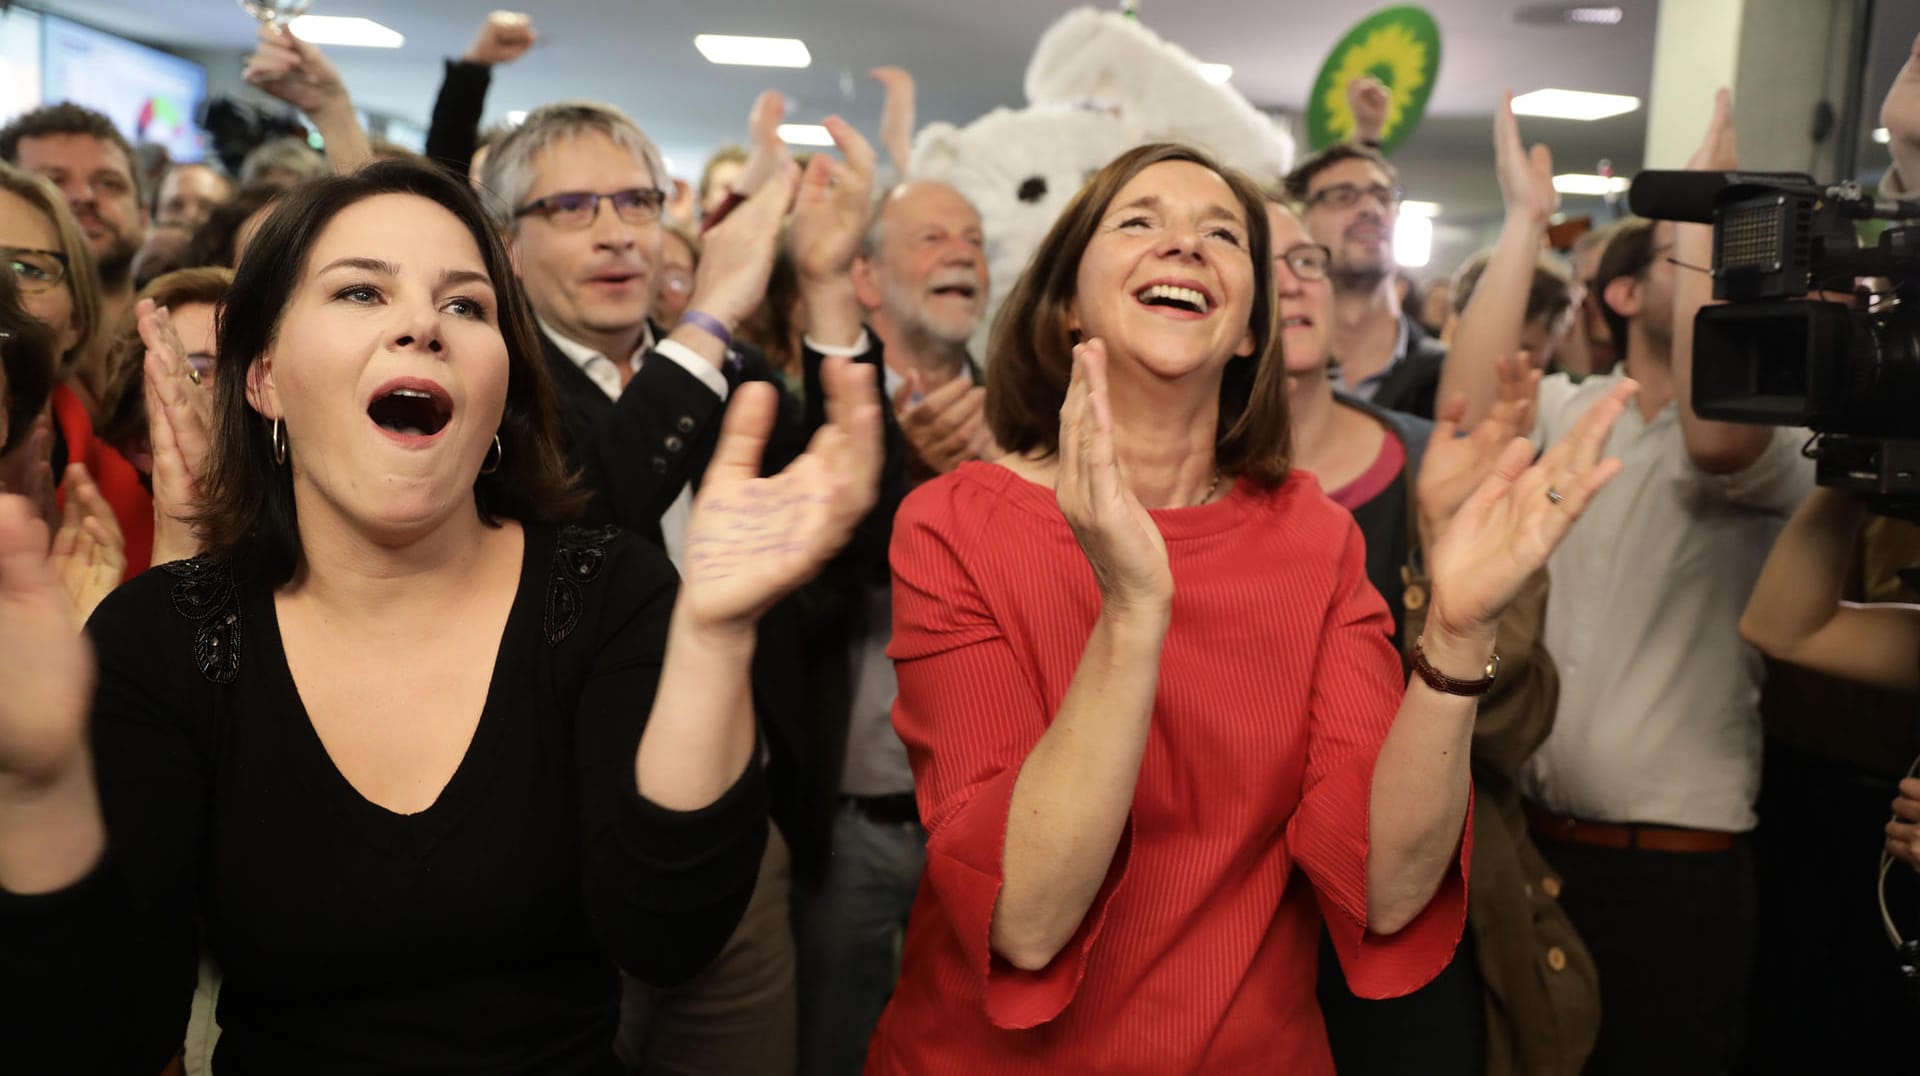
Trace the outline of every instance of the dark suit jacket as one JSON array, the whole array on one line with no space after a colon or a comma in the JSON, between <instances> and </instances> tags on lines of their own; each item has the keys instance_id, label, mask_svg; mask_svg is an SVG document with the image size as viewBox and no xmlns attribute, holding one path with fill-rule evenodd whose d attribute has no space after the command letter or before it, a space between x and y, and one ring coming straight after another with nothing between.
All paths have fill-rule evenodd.
<instances>
[{"instance_id":1,"label":"dark suit jacket","mask_svg":"<svg viewBox=\"0 0 1920 1076\"><path fill-rule=\"evenodd\" d=\"M806 662L815 694L810 703L816 722L816 750L823 763L815 772L819 782L809 790L809 800L825 832L838 796L853 702L852 647L862 628L857 619L865 611L860 596L862 587L891 585L889 549L895 513L916 482L911 464L911 451L886 394L884 354L878 336L868 329L869 350L853 360L871 367L882 405L884 455L878 500L841 554L822 575L811 611L813 619L808 638ZM821 382L822 353L806 347L802 355L808 431L825 424L825 410ZM972 369L975 382L980 380L977 368Z\"/></svg>"},{"instance_id":2,"label":"dark suit jacket","mask_svg":"<svg viewBox=\"0 0 1920 1076\"><path fill-rule=\"evenodd\" d=\"M1431 420L1435 415L1437 391L1443 364L1447 354L1447 348L1410 317L1403 313L1402 317L1409 330L1407 351L1374 393L1371 402L1383 409L1403 412Z\"/></svg>"},{"instance_id":3,"label":"dark suit jacket","mask_svg":"<svg viewBox=\"0 0 1920 1076\"><path fill-rule=\"evenodd\" d=\"M710 388L671 358L652 352L617 400L613 400L543 333L542 341L568 455L592 496L589 518L616 524L663 545L660 518L686 484L698 485L712 459L726 406ZM761 620L752 671L755 712L771 757L769 772L774 817L792 848L796 871L824 861L825 835L816 822L808 791L821 779L816 772L829 761L818 754L802 645L808 630L810 589L777 603ZM779 472L805 449L806 436L800 409L756 348L737 343L726 373L732 389L752 380L769 381L780 393L780 406L761 466L763 475ZM666 337L656 326L655 339Z\"/></svg>"}]
</instances>

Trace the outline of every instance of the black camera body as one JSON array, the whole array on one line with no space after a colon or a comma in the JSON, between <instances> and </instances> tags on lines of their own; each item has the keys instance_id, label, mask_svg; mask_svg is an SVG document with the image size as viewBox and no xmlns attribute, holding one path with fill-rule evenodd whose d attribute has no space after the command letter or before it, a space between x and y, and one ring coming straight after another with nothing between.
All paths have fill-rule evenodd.
<instances>
[{"instance_id":1,"label":"black camera body","mask_svg":"<svg viewBox=\"0 0 1920 1076\"><path fill-rule=\"evenodd\" d=\"M1920 226L1888 226L1875 247L1860 248L1853 225L1856 220L1920 221L1920 204L1870 198L1855 183L1821 186L1805 175L1785 173L1656 172L1636 176L1628 199L1635 212L1649 217L1714 225L1714 297L1725 304L1704 307L1694 320L1693 405L1697 414L1713 420L1809 428L1818 435L1813 445L1817 482L1858 494L1876 512L1920 520ZM1892 280L1895 302L1872 311L1857 308L1851 296L1860 276Z\"/></svg>"}]
</instances>

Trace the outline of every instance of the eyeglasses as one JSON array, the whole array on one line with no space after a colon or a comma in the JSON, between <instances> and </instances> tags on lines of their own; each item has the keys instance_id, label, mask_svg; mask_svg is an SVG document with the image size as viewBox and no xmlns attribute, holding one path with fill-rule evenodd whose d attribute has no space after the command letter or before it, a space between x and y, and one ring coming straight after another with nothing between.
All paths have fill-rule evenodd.
<instances>
[{"instance_id":1,"label":"eyeglasses","mask_svg":"<svg viewBox=\"0 0 1920 1076\"><path fill-rule=\"evenodd\" d=\"M62 283L68 275L68 259L63 252L26 248L0 247L0 259L14 275L22 292L32 294L48 291Z\"/></svg>"},{"instance_id":2,"label":"eyeglasses","mask_svg":"<svg viewBox=\"0 0 1920 1076\"><path fill-rule=\"evenodd\" d=\"M603 200L610 202L619 219L629 224L642 225L658 222L666 197L665 192L658 189L636 188L602 194L589 192L561 192L544 197L514 211L515 219L535 214L544 215L554 226L565 229L576 229L588 226L597 216L599 203Z\"/></svg>"},{"instance_id":3,"label":"eyeglasses","mask_svg":"<svg viewBox=\"0 0 1920 1076\"><path fill-rule=\"evenodd\" d=\"M1350 208L1358 203L1362 197L1372 197L1388 210L1395 209L1404 200L1405 192L1401 187L1376 184L1363 187L1352 184L1343 183L1330 185L1311 195L1306 200L1309 208L1324 205L1338 209Z\"/></svg>"},{"instance_id":4,"label":"eyeglasses","mask_svg":"<svg viewBox=\"0 0 1920 1076\"><path fill-rule=\"evenodd\" d=\"M1320 281L1326 279L1330 268L1331 252L1329 248L1321 244L1301 243L1288 248L1277 255L1276 261L1284 261L1295 276L1304 281Z\"/></svg>"}]
</instances>

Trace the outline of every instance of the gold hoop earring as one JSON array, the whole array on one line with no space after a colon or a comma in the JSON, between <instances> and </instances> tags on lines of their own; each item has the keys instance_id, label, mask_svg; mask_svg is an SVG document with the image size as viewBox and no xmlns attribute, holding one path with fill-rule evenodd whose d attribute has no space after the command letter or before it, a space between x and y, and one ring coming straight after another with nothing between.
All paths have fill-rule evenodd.
<instances>
[{"instance_id":1,"label":"gold hoop earring","mask_svg":"<svg viewBox=\"0 0 1920 1076\"><path fill-rule=\"evenodd\" d=\"M286 443L282 435L282 429L281 418L275 417L271 431L271 442L274 460L275 464L285 464L287 456Z\"/></svg>"},{"instance_id":2,"label":"gold hoop earring","mask_svg":"<svg viewBox=\"0 0 1920 1076\"><path fill-rule=\"evenodd\" d=\"M483 475L493 473L497 471L503 459L503 451L500 436L496 434L492 441L490 457L492 462L489 467L484 458L479 473Z\"/></svg>"}]
</instances>

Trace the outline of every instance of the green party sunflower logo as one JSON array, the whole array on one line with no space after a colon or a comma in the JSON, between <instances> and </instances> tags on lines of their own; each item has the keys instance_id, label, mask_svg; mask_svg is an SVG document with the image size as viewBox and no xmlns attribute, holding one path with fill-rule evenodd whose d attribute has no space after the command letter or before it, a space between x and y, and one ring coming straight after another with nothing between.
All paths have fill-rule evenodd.
<instances>
[{"instance_id":1,"label":"green party sunflower logo","mask_svg":"<svg viewBox=\"0 0 1920 1076\"><path fill-rule=\"evenodd\" d=\"M1320 69L1308 101L1307 119L1309 143L1315 151L1351 138L1355 122L1347 96L1347 87L1353 79L1369 75L1380 80L1389 90L1389 106L1381 138L1383 151L1391 151L1414 130L1421 118L1437 77L1441 51L1438 27L1431 15L1420 7L1405 5L1381 9L1361 21L1341 39Z\"/></svg>"}]
</instances>

